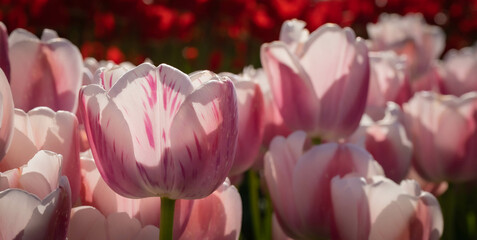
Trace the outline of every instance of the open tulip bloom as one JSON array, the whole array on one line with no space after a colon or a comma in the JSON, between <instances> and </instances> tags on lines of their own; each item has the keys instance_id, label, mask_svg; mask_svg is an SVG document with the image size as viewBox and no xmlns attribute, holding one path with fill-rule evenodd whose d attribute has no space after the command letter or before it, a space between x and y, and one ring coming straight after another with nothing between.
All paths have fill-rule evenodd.
<instances>
[{"instance_id":1,"label":"open tulip bloom","mask_svg":"<svg viewBox=\"0 0 477 240\"><path fill-rule=\"evenodd\" d=\"M162 197L162 208L166 208L167 199L192 199L206 197L222 184L232 167L237 138L237 102L233 83L226 77L220 77L209 72L205 74L196 74L191 77L168 65L163 64L156 67L148 63L144 63L121 76L108 91L99 85L89 85L81 89L81 104L85 126L95 161L99 171L107 184L115 191L123 196L136 198L153 197ZM161 234L166 231L161 227ZM165 214L165 210L161 210L161 214Z\"/></svg>"}]
</instances>

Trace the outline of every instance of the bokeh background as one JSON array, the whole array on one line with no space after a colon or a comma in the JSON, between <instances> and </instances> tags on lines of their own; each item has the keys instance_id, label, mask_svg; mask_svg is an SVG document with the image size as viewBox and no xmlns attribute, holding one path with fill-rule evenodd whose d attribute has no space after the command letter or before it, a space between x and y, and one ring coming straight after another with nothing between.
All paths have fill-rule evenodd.
<instances>
[{"instance_id":1,"label":"bokeh background","mask_svg":"<svg viewBox=\"0 0 477 240\"><path fill-rule=\"evenodd\" d=\"M403 14L414 12L421 12L428 23L441 26L447 34L446 50L472 45L477 37L477 0L331 0L325 1L311 0L129 0L0 0L0 20L4 22L9 32L16 28L24 28L38 35L45 28L55 29L60 36L68 39L79 47L84 57L93 57L97 59L108 59L116 62L129 61L137 65L149 57L156 65L165 62L187 72L203 69L222 71L240 72L246 65L260 66L259 51L261 43L277 39L281 24L286 19L296 18L306 21L310 32L326 22L336 23L342 26L350 26L356 31L357 35L367 39L366 24L377 21L379 15L384 12Z\"/></svg>"}]
</instances>

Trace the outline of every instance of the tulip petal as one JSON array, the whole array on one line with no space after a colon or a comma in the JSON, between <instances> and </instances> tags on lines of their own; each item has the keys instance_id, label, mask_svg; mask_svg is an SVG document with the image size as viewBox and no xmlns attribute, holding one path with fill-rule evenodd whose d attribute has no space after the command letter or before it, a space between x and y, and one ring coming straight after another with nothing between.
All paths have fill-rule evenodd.
<instances>
[{"instance_id":1,"label":"tulip petal","mask_svg":"<svg viewBox=\"0 0 477 240\"><path fill-rule=\"evenodd\" d=\"M0 159L3 159L7 152L11 144L13 136L14 128L14 108L12 95L8 81L7 77L0 70L0 102L1 106L0 113ZM2 23L0 21L0 29ZM1 59L0 62L1 65Z\"/></svg>"},{"instance_id":2,"label":"tulip petal","mask_svg":"<svg viewBox=\"0 0 477 240\"><path fill-rule=\"evenodd\" d=\"M0 239L13 239L20 233L21 233L30 220L32 215L33 210L37 207L40 201L37 197L22 190L14 189L10 189L0 192L0 209L2 213L0 216Z\"/></svg>"},{"instance_id":3,"label":"tulip petal","mask_svg":"<svg viewBox=\"0 0 477 240\"><path fill-rule=\"evenodd\" d=\"M364 187L366 184L365 179L353 177L347 178L340 178L339 176L335 176L331 182L331 193L333 205L334 216L336 220L339 235L342 239L353 240L368 239L371 224L368 201Z\"/></svg>"},{"instance_id":4,"label":"tulip petal","mask_svg":"<svg viewBox=\"0 0 477 240\"><path fill-rule=\"evenodd\" d=\"M11 85L13 98L16 107L27 111L38 106L47 106L55 110L64 110L75 112L77 107L78 91L81 85L82 73L83 65L81 55L77 47L65 39L59 38L49 39L49 42L42 42L37 38L31 34L24 31L15 31L10 35L9 42L10 47L9 51L9 55L11 67Z\"/></svg>"},{"instance_id":5,"label":"tulip petal","mask_svg":"<svg viewBox=\"0 0 477 240\"><path fill-rule=\"evenodd\" d=\"M70 222L68 230L68 239L73 240L85 240L92 239L103 240L107 240L107 231L105 223L106 219L99 211L92 207L88 206L80 206L72 209Z\"/></svg>"},{"instance_id":6,"label":"tulip petal","mask_svg":"<svg viewBox=\"0 0 477 240\"><path fill-rule=\"evenodd\" d=\"M292 189L293 168L301 155L306 137L306 132L298 131L293 133L286 139L280 136L274 138L271 142L269 152L266 153L264 163L264 173L270 194L275 209L280 209L277 213L277 217L284 231L290 235L296 235L293 230L299 228L301 224L297 211L294 197L290 194L289 190Z\"/></svg>"},{"instance_id":7,"label":"tulip petal","mask_svg":"<svg viewBox=\"0 0 477 240\"><path fill-rule=\"evenodd\" d=\"M118 65L114 65L109 68L103 67L97 70L94 74L94 78L93 80L94 84L97 84L102 86L105 90L108 90L129 70L125 68Z\"/></svg>"},{"instance_id":8,"label":"tulip petal","mask_svg":"<svg viewBox=\"0 0 477 240\"><path fill-rule=\"evenodd\" d=\"M62 159L61 155L48 151L40 151L30 160L29 160L28 164L22 168L22 174L19 181L22 187L26 191L34 194L41 199L44 199L46 196L57 188L61 175L61 171Z\"/></svg>"},{"instance_id":9,"label":"tulip petal","mask_svg":"<svg viewBox=\"0 0 477 240\"><path fill-rule=\"evenodd\" d=\"M232 167L238 133L237 128L237 100L233 84L230 80L222 78L208 82L202 85L187 97L174 119L171 128L171 150L174 161L162 162L163 166L161 169L166 179L166 188L182 189L181 193L171 193L172 198L200 198L211 194L216 188L222 184Z\"/></svg>"},{"instance_id":10,"label":"tulip petal","mask_svg":"<svg viewBox=\"0 0 477 240\"><path fill-rule=\"evenodd\" d=\"M122 240L128 240L132 239L141 229L141 225L139 221L135 218L131 219L126 213L115 213L108 215L107 220L108 229L108 233L109 239Z\"/></svg>"},{"instance_id":11,"label":"tulip petal","mask_svg":"<svg viewBox=\"0 0 477 240\"><path fill-rule=\"evenodd\" d=\"M321 103L320 107L319 126L321 133L320 135L326 139L337 139L349 135L355 130L358 125L365 108L369 82L369 65L368 50L363 40L355 38L354 32L348 28L342 29L336 25L331 24L327 24L312 33L304 46L303 54L300 59L300 63L303 68L310 77L315 92Z\"/></svg>"},{"instance_id":12,"label":"tulip petal","mask_svg":"<svg viewBox=\"0 0 477 240\"><path fill-rule=\"evenodd\" d=\"M139 174L135 166L135 162L132 139L130 134L129 127L125 121L123 115L116 105L108 99L107 94L103 88L98 85L92 84L82 88L81 94L83 119L94 158L98 169L106 183L117 193L124 196L129 196L144 197L148 196L138 179ZM123 182L117 182L120 178ZM106 133L115 133L113 134L104 134ZM132 194L134 189L134 195Z\"/></svg>"},{"instance_id":13,"label":"tulip petal","mask_svg":"<svg viewBox=\"0 0 477 240\"><path fill-rule=\"evenodd\" d=\"M330 184L331 180L334 176L343 176L347 174L352 173L356 176L368 177L376 175L383 175L383 170L370 154L363 149L353 144L346 144L328 143L320 145L314 147L302 155L293 170L293 195L301 218L303 222L316 222L322 229L319 231L315 229L308 229L311 235L315 234L318 232L326 233L334 228L332 218L331 209L332 205Z\"/></svg>"},{"instance_id":14,"label":"tulip petal","mask_svg":"<svg viewBox=\"0 0 477 240\"><path fill-rule=\"evenodd\" d=\"M268 77L275 101L285 121L290 128L309 130L314 130L317 118L317 112L319 108L318 100L309 76L303 68L296 57L288 49L284 43L274 42L274 43L262 45L261 52L261 60Z\"/></svg>"},{"instance_id":15,"label":"tulip petal","mask_svg":"<svg viewBox=\"0 0 477 240\"><path fill-rule=\"evenodd\" d=\"M207 197L202 199L194 200L194 206L192 209L191 218L183 234L179 237L181 240L204 239L227 239L231 240L238 239L240 233L242 217L242 202L238 191L230 182L226 181L212 194Z\"/></svg>"}]
</instances>

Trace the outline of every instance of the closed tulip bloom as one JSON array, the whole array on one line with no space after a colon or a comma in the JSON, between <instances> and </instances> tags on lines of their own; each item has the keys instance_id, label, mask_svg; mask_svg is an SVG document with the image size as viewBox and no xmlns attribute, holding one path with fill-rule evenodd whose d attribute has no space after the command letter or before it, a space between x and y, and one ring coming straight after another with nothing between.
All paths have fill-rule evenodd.
<instances>
[{"instance_id":1,"label":"closed tulip bloom","mask_svg":"<svg viewBox=\"0 0 477 240\"><path fill-rule=\"evenodd\" d=\"M352 240L407 239L435 240L439 239L443 231L443 218L439 203L433 195L427 192L421 191L418 183L411 180L402 181L400 185L388 179L381 176L376 176L370 179L349 176L342 178L335 176L331 182L331 192L333 204L333 208L339 239L348 240Z\"/></svg>"},{"instance_id":2,"label":"closed tulip bloom","mask_svg":"<svg viewBox=\"0 0 477 240\"><path fill-rule=\"evenodd\" d=\"M72 199L75 202L79 196L80 188L80 171L79 148L78 123L75 115L70 112L62 111L55 112L48 108L44 107L38 107L26 113L19 109L15 109L14 114L14 129L12 143L5 157L0 163L0 171L6 171L14 168L18 168L27 163L40 150L48 150L63 155L62 170L62 174L67 176L71 187ZM44 158L45 162L49 158Z\"/></svg>"},{"instance_id":3,"label":"closed tulip bloom","mask_svg":"<svg viewBox=\"0 0 477 240\"><path fill-rule=\"evenodd\" d=\"M27 111L39 106L47 106L55 111L62 110L75 112L78 105L78 96L81 85L83 74L83 66L82 57L77 47L67 40L59 37L53 30L45 29L40 40L31 33L23 29L16 29L9 35L9 56L11 68L11 77L10 81L15 107Z\"/></svg>"},{"instance_id":4,"label":"closed tulip bloom","mask_svg":"<svg viewBox=\"0 0 477 240\"><path fill-rule=\"evenodd\" d=\"M460 96L468 92L477 91L477 54L476 50L477 46L464 48L458 51L453 49L448 52L444 57L443 65L450 74L449 78L444 78L444 83L445 93Z\"/></svg>"},{"instance_id":5,"label":"closed tulip bloom","mask_svg":"<svg viewBox=\"0 0 477 240\"><path fill-rule=\"evenodd\" d=\"M261 146L264 130L264 98L259 85L251 80L241 76L230 73L222 73L218 75L229 77L234 84L237 96L238 116L238 136L237 145L234 163L230 172L231 177L232 176L241 174L250 168L258 157L259 150Z\"/></svg>"},{"instance_id":6,"label":"closed tulip bloom","mask_svg":"<svg viewBox=\"0 0 477 240\"><path fill-rule=\"evenodd\" d=\"M335 176L343 176L347 174L353 174L357 176L370 177L376 175L383 175L383 170L370 154L356 145L348 144L329 143L316 146L305 152L303 148L306 137L305 132L298 131L285 138L280 136L273 139L269 150L265 156L265 165L264 174L277 218L284 232L290 237L300 239L310 239L334 237L335 228L333 216L333 203L331 197L330 181Z\"/></svg>"},{"instance_id":7,"label":"closed tulip bloom","mask_svg":"<svg viewBox=\"0 0 477 240\"><path fill-rule=\"evenodd\" d=\"M384 110L386 107L387 102L392 101L400 105L408 100L411 96L411 90L409 82L408 75L405 64L405 58L397 55L393 52L388 51L384 52L369 52L370 64L370 77L369 90L367 100L366 113L375 120L378 120L384 117Z\"/></svg>"},{"instance_id":8,"label":"closed tulip bloom","mask_svg":"<svg viewBox=\"0 0 477 240\"><path fill-rule=\"evenodd\" d=\"M71 195L67 177L61 177L57 186L54 191L48 194L44 199L40 199L35 195L19 189L11 188L0 192L0 228L0 239L40 239L44 240L51 239L65 239L68 227L69 218L71 209Z\"/></svg>"},{"instance_id":9,"label":"closed tulip bloom","mask_svg":"<svg viewBox=\"0 0 477 240\"><path fill-rule=\"evenodd\" d=\"M426 72L433 60L438 58L444 49L445 41L445 35L441 28L437 26L433 26L426 24L425 20L421 14L409 14L402 16L395 14L387 14L385 13L380 15L378 22L374 24L370 22L367 26L367 31L371 41L370 49L377 51L391 50L400 55L405 55L407 59L407 65L411 75L411 80Z\"/></svg>"},{"instance_id":10,"label":"closed tulip bloom","mask_svg":"<svg viewBox=\"0 0 477 240\"><path fill-rule=\"evenodd\" d=\"M203 78L193 78L168 65L163 64L155 67L147 62L125 73L108 91L98 85L88 85L81 90L81 105L86 128L93 155L101 175L112 189L123 196L139 198L157 196L173 199L186 198L186 199L201 198L209 195L224 181L232 166L237 136L237 102L233 83L227 78L223 78L215 75Z\"/></svg>"},{"instance_id":11,"label":"closed tulip bloom","mask_svg":"<svg viewBox=\"0 0 477 240\"><path fill-rule=\"evenodd\" d=\"M396 182L400 182L408 173L411 162L413 150L412 144L407 136L405 129L400 120L402 113L399 106L395 103L389 102L385 117L378 121L374 121L365 115L362 120L359 129L347 140L350 142L355 143L366 149L383 168L386 176Z\"/></svg>"},{"instance_id":12,"label":"closed tulip bloom","mask_svg":"<svg viewBox=\"0 0 477 240\"><path fill-rule=\"evenodd\" d=\"M364 42L360 38L356 38L354 32L348 28L343 29L334 24L326 24L309 35L303 43L303 36L307 36L306 32L295 30L301 26L282 28L282 32L287 29L286 39L282 37L281 41L264 44L261 49L261 60L268 77L275 101L287 126L294 130L303 129L312 135L329 140L336 140L350 135L357 127L365 108L369 79L369 66L368 51ZM299 20L292 23L286 22L283 24L299 24Z\"/></svg>"},{"instance_id":13,"label":"closed tulip bloom","mask_svg":"<svg viewBox=\"0 0 477 240\"><path fill-rule=\"evenodd\" d=\"M86 240L90 239L101 240L155 240L159 238L159 230L156 226L148 225L143 227L138 220L129 216L125 213L113 213L106 216L92 206L80 206L80 207L76 207L71 210L71 217L67 235L69 240Z\"/></svg>"},{"instance_id":14,"label":"closed tulip bloom","mask_svg":"<svg viewBox=\"0 0 477 240\"><path fill-rule=\"evenodd\" d=\"M403 107L405 115L405 123L408 134L414 146L413 165L421 176L426 179L436 182L449 180L448 181L460 182L472 180L477 178L477 169L475 145L477 141L477 114L476 110L477 102L477 93L473 92L465 94L460 97L456 97L451 95L440 95L436 93L428 92L419 92L407 103Z\"/></svg>"}]
</instances>

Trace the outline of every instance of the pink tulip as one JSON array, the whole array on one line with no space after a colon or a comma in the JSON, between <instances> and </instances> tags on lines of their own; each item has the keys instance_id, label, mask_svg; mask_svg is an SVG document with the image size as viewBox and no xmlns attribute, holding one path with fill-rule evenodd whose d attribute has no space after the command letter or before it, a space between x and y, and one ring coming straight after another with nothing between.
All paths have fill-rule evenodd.
<instances>
[{"instance_id":1,"label":"pink tulip","mask_svg":"<svg viewBox=\"0 0 477 240\"><path fill-rule=\"evenodd\" d=\"M11 67L11 78L10 80L13 98L16 107L28 111L38 106L47 106L55 111L62 110L73 112L77 109L79 89L80 89L83 71L82 57L77 47L67 40L59 37L53 30L45 29L40 40L31 33L23 29L16 29L10 35L9 40L9 56Z\"/></svg>"},{"instance_id":2,"label":"pink tulip","mask_svg":"<svg viewBox=\"0 0 477 240\"><path fill-rule=\"evenodd\" d=\"M273 138L278 135L288 135L291 133L290 129L286 126L278 108L275 102L270 84L268 81L265 71L262 69L255 69L251 66L244 68L243 72L241 75L242 78L247 79L258 84L260 88L263 95L264 103L264 110L263 114L264 120L263 145L268 146Z\"/></svg>"},{"instance_id":3,"label":"pink tulip","mask_svg":"<svg viewBox=\"0 0 477 240\"><path fill-rule=\"evenodd\" d=\"M62 177L59 182L59 186L42 200L36 196L23 190L11 188L0 192L0 228L0 239L65 239L68 226L69 218L71 207L71 195L67 177Z\"/></svg>"},{"instance_id":4,"label":"pink tulip","mask_svg":"<svg viewBox=\"0 0 477 240\"><path fill-rule=\"evenodd\" d=\"M229 174L232 176L241 174L250 168L257 158L262 142L264 127L264 98L259 85L251 80L241 76L229 73L221 73L220 76L226 76L230 78L234 84L237 96L238 122L238 136L237 145L234 163ZM200 75L204 73L196 73Z\"/></svg>"},{"instance_id":5,"label":"pink tulip","mask_svg":"<svg viewBox=\"0 0 477 240\"><path fill-rule=\"evenodd\" d=\"M458 51L454 50L450 50L444 57L444 66L449 73L449 77L443 79L444 83L445 93L460 96L468 92L477 91L477 81L476 77L477 73L477 57L476 46L464 48Z\"/></svg>"},{"instance_id":6,"label":"pink tulip","mask_svg":"<svg viewBox=\"0 0 477 240\"><path fill-rule=\"evenodd\" d=\"M440 27L427 25L425 20L421 14L409 14L405 16L401 16L396 14L387 14L385 13L380 15L378 22L376 24L370 23L367 26L368 34L371 40L370 49L377 51L391 50L400 55L405 55L407 58L407 65L411 75L411 79L415 79L427 71L433 60L438 58L444 49L445 39L445 35Z\"/></svg>"},{"instance_id":7,"label":"pink tulip","mask_svg":"<svg viewBox=\"0 0 477 240\"><path fill-rule=\"evenodd\" d=\"M0 173L0 192L9 188L16 188L24 190L36 196L40 199L43 199L57 188L61 177L62 156L53 152L41 150L37 152L28 162L28 163L18 168L13 169Z\"/></svg>"},{"instance_id":8,"label":"pink tulip","mask_svg":"<svg viewBox=\"0 0 477 240\"><path fill-rule=\"evenodd\" d=\"M90 151L81 154L82 193L81 200L84 205L89 205L94 207L106 216L116 213L126 213L130 218L134 218L140 221L143 226L150 225L159 226L159 222L161 201L160 198L152 198L136 199L126 198L116 193L109 187L101 176L96 166ZM195 202L182 200L176 202L174 222L174 236L180 236L184 231L185 226L189 220L193 203Z\"/></svg>"},{"instance_id":9,"label":"pink tulip","mask_svg":"<svg viewBox=\"0 0 477 240\"><path fill-rule=\"evenodd\" d=\"M176 208L174 220L174 238L183 240L188 239L201 239L207 237L210 239L220 239L227 238L236 240L240 232L242 211L241 208L241 199L236 188L230 185L229 181L225 181L222 185L209 196L205 198L196 200L180 200L176 201ZM106 216L117 213L125 213L131 218L138 219L142 226L151 225L158 226L160 213L160 198L155 198L133 199L123 197L114 192L105 182L101 177L95 165L90 153L86 152L82 154L82 173L83 179L82 200L83 204L94 206L99 211ZM214 228L209 229L210 226L214 226Z\"/></svg>"},{"instance_id":10,"label":"pink tulip","mask_svg":"<svg viewBox=\"0 0 477 240\"><path fill-rule=\"evenodd\" d=\"M477 141L477 113L476 109L477 105L477 93L472 92L464 95L459 98L451 95L440 95L436 93L428 92L420 92L415 94L411 100L403 106L405 117L406 129L415 149L413 157L413 161L414 166L420 175L426 179L436 182L446 180L459 182L472 180L477 178L477 169L475 145Z\"/></svg>"},{"instance_id":11,"label":"pink tulip","mask_svg":"<svg viewBox=\"0 0 477 240\"><path fill-rule=\"evenodd\" d=\"M109 90L116 82L120 77L130 69L115 64L111 61L104 61L96 62L96 60L88 57L85 61L85 64L92 64L91 66L85 67L85 77L87 77L83 79L83 85L96 84L102 86L105 90ZM76 114L79 121L79 125L80 141L81 151L85 151L91 148L88 141L87 136L86 130L81 115L79 108ZM94 69L95 72L91 73L90 71ZM96 70L95 67L100 67ZM95 65L92 63L97 63Z\"/></svg>"},{"instance_id":12,"label":"pink tulip","mask_svg":"<svg viewBox=\"0 0 477 240\"><path fill-rule=\"evenodd\" d=\"M440 239L443 229L443 218L439 203L433 195L427 192L423 192L415 181L408 180L404 181L399 185L392 181L380 176L376 176L368 180L364 178L354 177L347 177L341 178L338 175L331 180L331 193L336 224L340 239L346 240L359 239L368 239L372 240L385 239L411 239L434 240Z\"/></svg>"},{"instance_id":13,"label":"pink tulip","mask_svg":"<svg viewBox=\"0 0 477 240\"><path fill-rule=\"evenodd\" d=\"M55 112L48 108L44 107L38 107L26 113L19 109L15 109L14 116L14 129L12 143L5 157L0 163L0 171L6 171L14 168L18 168L25 164L40 150L49 150L57 153L63 156L62 174L68 177L71 186L72 200L76 201L79 196L80 186L79 138L78 135L77 120L74 114L64 111Z\"/></svg>"},{"instance_id":14,"label":"pink tulip","mask_svg":"<svg viewBox=\"0 0 477 240\"><path fill-rule=\"evenodd\" d=\"M366 113L375 120L378 120L384 117L384 110L386 107L387 102L392 101L400 105L408 100L411 96L411 91L407 72L405 64L405 58L397 56L394 52L389 51L385 52L369 52L370 66L370 81L367 100Z\"/></svg>"},{"instance_id":15,"label":"pink tulip","mask_svg":"<svg viewBox=\"0 0 477 240\"><path fill-rule=\"evenodd\" d=\"M335 176L343 176L351 173L358 176L368 177L383 174L383 170L370 154L363 149L353 144L347 144L329 143L316 146L305 152L303 148L306 137L304 132L298 131L285 138L280 136L273 139L269 150L265 156L265 166L264 173L268 188L279 223L286 234L293 238L314 239L322 237L332 237L335 227L333 220L333 203L331 199L330 181Z\"/></svg>"},{"instance_id":16,"label":"pink tulip","mask_svg":"<svg viewBox=\"0 0 477 240\"><path fill-rule=\"evenodd\" d=\"M0 67L1 69L4 73L8 81L9 81L10 77L10 62L8 56L8 34L6 26L1 21L0 23Z\"/></svg>"},{"instance_id":17,"label":"pink tulip","mask_svg":"<svg viewBox=\"0 0 477 240\"><path fill-rule=\"evenodd\" d=\"M216 239L233 240L239 239L242 221L242 203L240 195L237 189L226 180L216 191L206 198L194 200L194 204L191 213L190 219L183 233L179 239L184 240Z\"/></svg>"},{"instance_id":18,"label":"pink tulip","mask_svg":"<svg viewBox=\"0 0 477 240\"><path fill-rule=\"evenodd\" d=\"M99 211L93 207L87 206L79 206L81 207L76 207L71 210L71 215L70 224L67 235L69 240L87 240L91 239L100 240L155 240L159 238L159 230L157 227L149 225L142 227L140 222L137 219L131 218L125 213L113 213L108 215L104 215Z\"/></svg>"},{"instance_id":19,"label":"pink tulip","mask_svg":"<svg viewBox=\"0 0 477 240\"><path fill-rule=\"evenodd\" d=\"M365 108L369 79L369 65L368 52L364 42L359 38L355 38L354 32L348 28L342 29L336 25L326 24L310 34L306 41L302 43L303 35L303 31L297 31L295 27L286 27L288 38L262 45L261 52L261 60L268 77L276 103L287 126L294 130L303 129L315 136L330 140L335 140L350 135L357 127ZM295 24L300 21L295 21L295 23L285 22L284 25Z\"/></svg>"},{"instance_id":20,"label":"pink tulip","mask_svg":"<svg viewBox=\"0 0 477 240\"><path fill-rule=\"evenodd\" d=\"M5 156L11 144L13 135L13 125L14 125L13 121L14 117L13 110L14 109L13 102L12 94L10 88L7 77L4 74L0 69L0 161ZM1 28L1 21L0 23L0 30Z\"/></svg>"},{"instance_id":21,"label":"pink tulip","mask_svg":"<svg viewBox=\"0 0 477 240\"><path fill-rule=\"evenodd\" d=\"M97 84L101 86L106 90L109 90L124 74L130 70L130 69L123 67L119 65L109 65L108 63L108 66L99 68L95 73L93 79L93 84Z\"/></svg>"},{"instance_id":22,"label":"pink tulip","mask_svg":"<svg viewBox=\"0 0 477 240\"><path fill-rule=\"evenodd\" d=\"M373 121L367 117L363 117L359 128L348 140L349 142L358 144L360 146L366 149L383 168L386 176L396 182L400 182L408 173L411 161L413 151L412 144L406 134L404 126L400 123L401 110L397 104L389 102L385 117L377 122Z\"/></svg>"},{"instance_id":23,"label":"pink tulip","mask_svg":"<svg viewBox=\"0 0 477 240\"><path fill-rule=\"evenodd\" d=\"M83 88L81 92L83 117L94 158L101 174L109 186L115 191L123 196L140 198L144 197L159 196L174 199L182 198L189 199L207 197L224 181L232 166L237 136L237 102L233 84L230 80L216 76L197 79L193 79L173 67L163 64L158 67L145 63L124 74L108 91L97 85L90 85Z\"/></svg>"}]
</instances>

